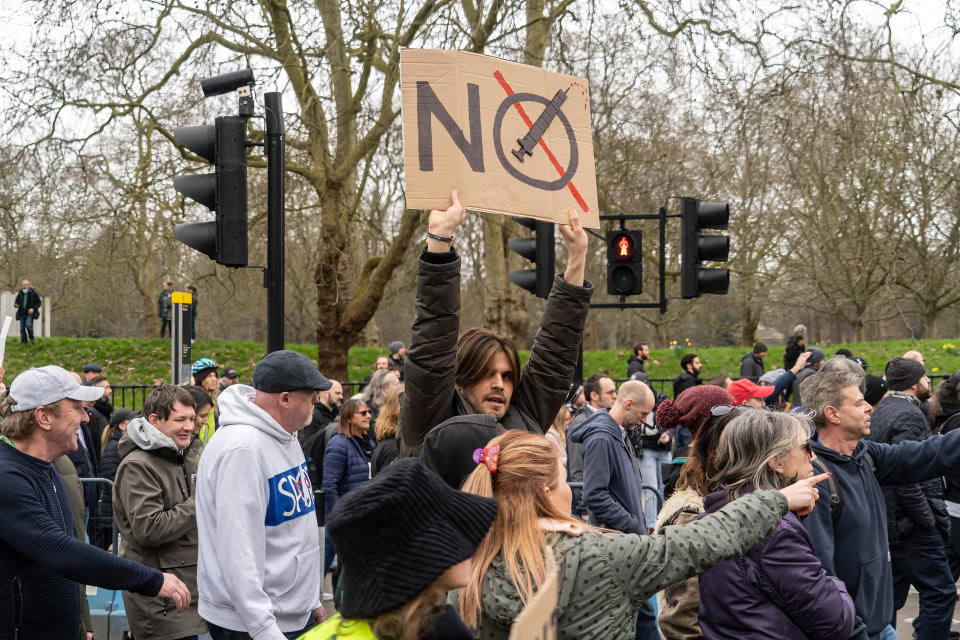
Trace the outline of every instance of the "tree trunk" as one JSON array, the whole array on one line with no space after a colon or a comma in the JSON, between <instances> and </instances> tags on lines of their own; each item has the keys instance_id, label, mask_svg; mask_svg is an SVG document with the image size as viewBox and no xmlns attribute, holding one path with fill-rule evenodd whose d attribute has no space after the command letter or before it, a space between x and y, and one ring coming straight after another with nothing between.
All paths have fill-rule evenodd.
<instances>
[{"instance_id":1,"label":"tree trunk","mask_svg":"<svg viewBox=\"0 0 960 640\"><path fill-rule=\"evenodd\" d=\"M760 317L759 310L748 303L743 304L743 314L741 324L741 345L746 346L751 346L754 344Z\"/></svg>"},{"instance_id":2,"label":"tree trunk","mask_svg":"<svg viewBox=\"0 0 960 640\"><path fill-rule=\"evenodd\" d=\"M924 316L924 333L923 337L926 339L939 339L938 328L938 324L939 310L931 307Z\"/></svg>"}]
</instances>

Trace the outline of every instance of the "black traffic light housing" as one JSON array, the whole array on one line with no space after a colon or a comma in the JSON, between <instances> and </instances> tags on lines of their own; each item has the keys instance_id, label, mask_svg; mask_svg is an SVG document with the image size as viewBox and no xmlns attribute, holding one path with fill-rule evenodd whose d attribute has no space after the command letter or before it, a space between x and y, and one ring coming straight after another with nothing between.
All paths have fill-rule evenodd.
<instances>
[{"instance_id":1,"label":"black traffic light housing","mask_svg":"<svg viewBox=\"0 0 960 640\"><path fill-rule=\"evenodd\" d=\"M174 233L177 240L215 260L219 264L232 267L245 267L248 261L246 160L246 118L238 116L217 117L214 125L183 127L174 130L174 139L196 154L214 164L215 173L176 176L174 186L177 191L214 211L216 215L215 221L177 224Z\"/></svg>"},{"instance_id":2,"label":"black traffic light housing","mask_svg":"<svg viewBox=\"0 0 960 640\"><path fill-rule=\"evenodd\" d=\"M621 229L616 231L609 231L606 236L607 246L607 292L613 295L624 296L641 294L643 281L642 274L642 237L641 231Z\"/></svg>"},{"instance_id":3,"label":"black traffic light housing","mask_svg":"<svg viewBox=\"0 0 960 640\"><path fill-rule=\"evenodd\" d=\"M509 281L541 298L547 298L552 287L555 267L554 238L554 223L539 221L528 218L515 218L517 222L534 231L534 236L527 238L509 238L508 243L508 248L534 263L534 270L511 270L508 275Z\"/></svg>"},{"instance_id":4,"label":"black traffic light housing","mask_svg":"<svg viewBox=\"0 0 960 640\"><path fill-rule=\"evenodd\" d=\"M683 298L695 298L704 293L721 294L728 294L729 280L729 269L702 267L701 262L726 262L729 257L729 237L724 235L703 235L700 229L713 229L724 230L728 229L729 213L729 205L725 203L703 202L694 198L683 198L681 216L681 294Z\"/></svg>"}]
</instances>

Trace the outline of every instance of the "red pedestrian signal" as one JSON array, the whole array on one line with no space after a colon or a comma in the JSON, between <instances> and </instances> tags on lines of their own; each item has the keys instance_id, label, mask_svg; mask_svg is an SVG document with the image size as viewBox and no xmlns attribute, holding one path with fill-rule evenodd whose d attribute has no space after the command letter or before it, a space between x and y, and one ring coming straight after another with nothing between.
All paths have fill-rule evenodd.
<instances>
[{"instance_id":1,"label":"red pedestrian signal","mask_svg":"<svg viewBox=\"0 0 960 640\"><path fill-rule=\"evenodd\" d=\"M607 277L607 290L610 294L623 296L634 295L642 293L642 274L641 231L620 230L607 233L608 260Z\"/></svg>"}]
</instances>

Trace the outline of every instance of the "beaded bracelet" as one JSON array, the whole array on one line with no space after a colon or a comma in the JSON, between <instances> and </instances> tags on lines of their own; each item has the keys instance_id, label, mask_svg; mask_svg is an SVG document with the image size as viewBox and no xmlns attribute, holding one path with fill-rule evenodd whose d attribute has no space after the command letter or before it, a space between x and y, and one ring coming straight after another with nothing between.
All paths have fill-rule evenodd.
<instances>
[{"instance_id":1,"label":"beaded bracelet","mask_svg":"<svg viewBox=\"0 0 960 640\"><path fill-rule=\"evenodd\" d=\"M427 238L432 239L439 241L448 243L452 243L453 239L454 239L452 235L448 237L446 237L431 233L430 231L426 231Z\"/></svg>"}]
</instances>

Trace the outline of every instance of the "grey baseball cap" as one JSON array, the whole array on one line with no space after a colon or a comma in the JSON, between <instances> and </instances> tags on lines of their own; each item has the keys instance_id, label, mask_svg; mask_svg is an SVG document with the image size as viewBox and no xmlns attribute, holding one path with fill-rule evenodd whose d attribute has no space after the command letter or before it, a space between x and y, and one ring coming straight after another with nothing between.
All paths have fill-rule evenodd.
<instances>
[{"instance_id":1,"label":"grey baseball cap","mask_svg":"<svg viewBox=\"0 0 960 640\"><path fill-rule=\"evenodd\" d=\"M253 373L253 387L260 391L268 393L278 393L302 390L310 390L323 391L330 389L333 383L320 373L316 365L307 357L292 350L279 350L267 354L258 364Z\"/></svg>"},{"instance_id":2,"label":"grey baseball cap","mask_svg":"<svg viewBox=\"0 0 960 640\"><path fill-rule=\"evenodd\" d=\"M18 375L10 385L9 394L17 403L10 408L15 412L27 411L42 406L49 405L65 398L80 401L94 401L100 399L105 391L102 387L81 386L69 372L58 366L49 365L38 368L32 368Z\"/></svg>"}]
</instances>

